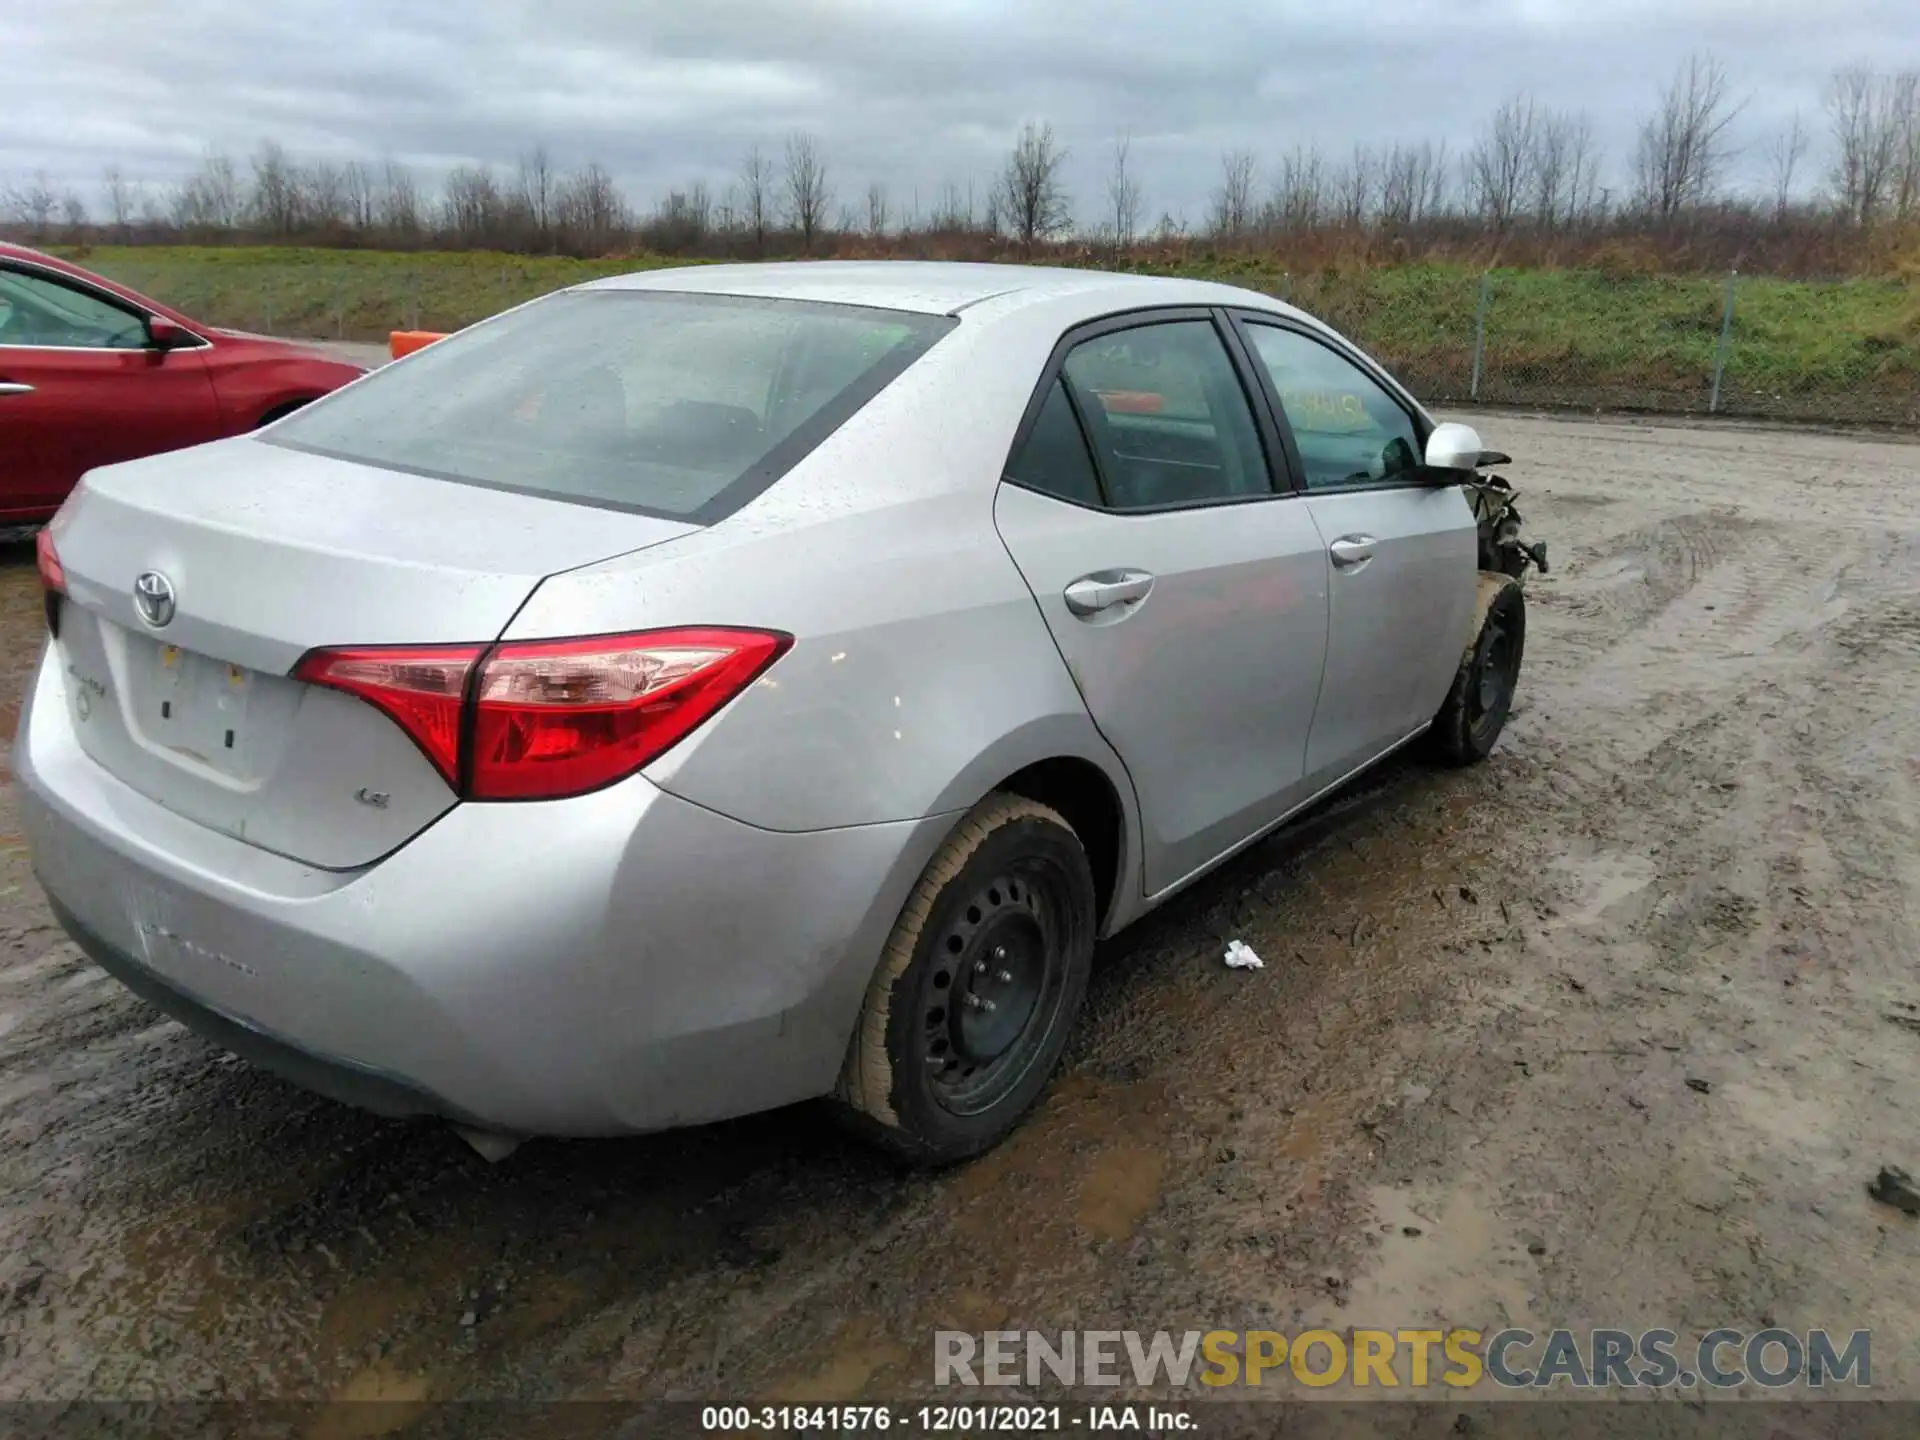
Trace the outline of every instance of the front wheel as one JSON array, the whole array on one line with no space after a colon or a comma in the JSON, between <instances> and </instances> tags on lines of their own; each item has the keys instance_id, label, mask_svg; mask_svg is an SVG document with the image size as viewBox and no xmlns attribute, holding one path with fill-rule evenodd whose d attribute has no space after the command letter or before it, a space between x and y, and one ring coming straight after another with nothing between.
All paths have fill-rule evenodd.
<instances>
[{"instance_id":1,"label":"front wheel","mask_svg":"<svg viewBox=\"0 0 1920 1440\"><path fill-rule=\"evenodd\" d=\"M1526 614L1523 588L1516 579L1482 572L1482 584L1498 584L1473 645L1466 651L1449 693L1429 732L1431 752L1448 764L1465 765L1486 759L1508 720L1517 686L1525 644Z\"/></svg>"},{"instance_id":2,"label":"front wheel","mask_svg":"<svg viewBox=\"0 0 1920 1440\"><path fill-rule=\"evenodd\" d=\"M869 989L835 1095L842 1114L864 1135L904 1158L923 1164L948 1164L980 1153L1001 1139L1034 1104L1053 1072L1084 997L1096 928L1095 887L1085 851L1072 827L1054 810L1018 795L995 793L966 815L929 864L897 922Z\"/></svg>"}]
</instances>

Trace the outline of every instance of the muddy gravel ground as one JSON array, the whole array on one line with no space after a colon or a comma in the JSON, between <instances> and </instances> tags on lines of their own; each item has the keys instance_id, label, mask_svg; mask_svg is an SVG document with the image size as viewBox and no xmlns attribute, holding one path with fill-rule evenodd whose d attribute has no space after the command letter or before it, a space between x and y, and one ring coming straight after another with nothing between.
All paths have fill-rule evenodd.
<instances>
[{"instance_id":1,"label":"muddy gravel ground","mask_svg":"<svg viewBox=\"0 0 1920 1440\"><path fill-rule=\"evenodd\" d=\"M1104 949L1076 1044L1040 1110L1001 1150L949 1174L900 1174L807 1109L619 1144L536 1142L491 1168L442 1127L379 1120L306 1095L225 1056L123 992L64 940L33 881L8 774L0 823L0 1397L745 1397L901 1399L931 1394L934 1329L1434 1327L1872 1328L1875 1390L1920 1399L1920 1222L1867 1196L1882 1163L1920 1171L1920 851L1920 446L1809 433L1479 417L1488 441L1511 450L1531 532L1553 544L1555 573L1533 584L1522 705L1490 763L1458 773L1400 761L1306 831L1268 841ZM0 681L17 697L41 639L30 550L0 555ZM1220 952L1236 936L1266 957L1264 972L1228 971Z\"/></svg>"}]
</instances>

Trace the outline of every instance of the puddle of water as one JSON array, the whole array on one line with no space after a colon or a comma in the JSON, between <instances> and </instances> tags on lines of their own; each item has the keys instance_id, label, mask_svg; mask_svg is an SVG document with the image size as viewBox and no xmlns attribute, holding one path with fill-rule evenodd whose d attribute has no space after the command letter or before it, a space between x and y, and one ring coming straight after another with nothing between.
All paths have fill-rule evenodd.
<instances>
[{"instance_id":1,"label":"puddle of water","mask_svg":"<svg viewBox=\"0 0 1920 1440\"><path fill-rule=\"evenodd\" d=\"M1409 1328L1415 1325L1440 1329L1462 1326L1488 1332L1512 1324L1536 1329L1532 1280L1537 1264L1527 1253L1526 1240L1497 1214L1485 1195L1464 1187L1436 1193L1384 1186L1370 1189L1368 1199L1383 1231L1381 1247L1365 1272L1355 1278L1344 1312L1328 1312L1328 1324Z\"/></svg>"},{"instance_id":2,"label":"puddle of water","mask_svg":"<svg viewBox=\"0 0 1920 1440\"><path fill-rule=\"evenodd\" d=\"M1581 898L1560 918L1563 925L1586 926L1635 918L1613 912L1627 908L1627 902L1643 894L1659 872L1653 858L1632 852L1597 852L1584 855L1565 855L1554 861L1556 867L1570 878Z\"/></svg>"}]
</instances>

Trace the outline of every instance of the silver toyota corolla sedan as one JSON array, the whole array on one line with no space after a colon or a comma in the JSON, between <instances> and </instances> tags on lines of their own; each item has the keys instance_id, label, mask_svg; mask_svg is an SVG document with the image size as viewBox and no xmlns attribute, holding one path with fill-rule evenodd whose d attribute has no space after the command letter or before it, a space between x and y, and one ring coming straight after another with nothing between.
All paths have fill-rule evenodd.
<instances>
[{"instance_id":1,"label":"silver toyota corolla sedan","mask_svg":"<svg viewBox=\"0 0 1920 1440\"><path fill-rule=\"evenodd\" d=\"M1421 735L1453 762L1485 756L1506 720L1525 640L1521 576L1545 551L1520 541L1509 489L1469 428L1438 424L1385 372L1321 324L1258 293L1185 280L991 266L824 262L654 271L560 292L443 340L260 433L91 472L39 541L50 634L14 752L37 873L69 933L124 984L226 1047L320 1091L383 1113L444 1115L477 1141L649 1131L827 1096L866 1133L912 1159L947 1162L990 1146L1036 1101L1080 1007L1096 939L1113 933L1368 765Z\"/></svg>"}]
</instances>

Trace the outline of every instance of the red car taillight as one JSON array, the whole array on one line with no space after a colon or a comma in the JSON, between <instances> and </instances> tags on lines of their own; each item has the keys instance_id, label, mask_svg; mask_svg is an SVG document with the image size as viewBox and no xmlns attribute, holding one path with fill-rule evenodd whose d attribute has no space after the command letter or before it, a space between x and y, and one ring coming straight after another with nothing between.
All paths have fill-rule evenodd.
<instances>
[{"instance_id":1,"label":"red car taillight","mask_svg":"<svg viewBox=\"0 0 1920 1440\"><path fill-rule=\"evenodd\" d=\"M352 648L312 652L295 668L295 679L347 691L382 710L408 733L458 793L475 800L550 799L582 794L622 779L660 756L738 694L791 646L791 637L774 632L725 628L689 628L610 636L478 646Z\"/></svg>"},{"instance_id":2,"label":"red car taillight","mask_svg":"<svg viewBox=\"0 0 1920 1440\"><path fill-rule=\"evenodd\" d=\"M66 578L48 527L43 527L35 536L36 567L39 581L43 589L43 600L46 623L51 637L58 639L62 599L66 593Z\"/></svg>"},{"instance_id":3,"label":"red car taillight","mask_svg":"<svg viewBox=\"0 0 1920 1440\"><path fill-rule=\"evenodd\" d=\"M342 690L380 709L404 729L453 788L459 788L461 722L468 678L473 665L487 651L484 645L415 647L375 647L313 651L301 659L293 674L297 680Z\"/></svg>"},{"instance_id":4,"label":"red car taillight","mask_svg":"<svg viewBox=\"0 0 1920 1440\"><path fill-rule=\"evenodd\" d=\"M66 590L66 581L63 568L56 550L49 530L44 527L35 534L36 565L39 580L44 590L52 594L64 594Z\"/></svg>"}]
</instances>

